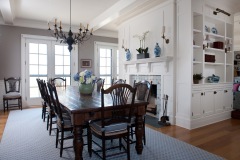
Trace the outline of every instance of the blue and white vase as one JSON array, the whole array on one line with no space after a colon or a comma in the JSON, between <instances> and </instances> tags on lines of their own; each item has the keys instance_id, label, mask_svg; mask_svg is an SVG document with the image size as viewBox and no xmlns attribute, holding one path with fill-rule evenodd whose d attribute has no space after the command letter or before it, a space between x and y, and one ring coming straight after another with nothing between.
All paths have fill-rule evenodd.
<instances>
[{"instance_id":1,"label":"blue and white vase","mask_svg":"<svg viewBox=\"0 0 240 160\"><path fill-rule=\"evenodd\" d=\"M129 49L127 49L126 55L126 59L128 62L131 58L131 54Z\"/></svg>"},{"instance_id":2,"label":"blue and white vase","mask_svg":"<svg viewBox=\"0 0 240 160\"><path fill-rule=\"evenodd\" d=\"M154 49L155 58L156 57L160 57L161 52L161 48L159 46L157 42Z\"/></svg>"}]
</instances>

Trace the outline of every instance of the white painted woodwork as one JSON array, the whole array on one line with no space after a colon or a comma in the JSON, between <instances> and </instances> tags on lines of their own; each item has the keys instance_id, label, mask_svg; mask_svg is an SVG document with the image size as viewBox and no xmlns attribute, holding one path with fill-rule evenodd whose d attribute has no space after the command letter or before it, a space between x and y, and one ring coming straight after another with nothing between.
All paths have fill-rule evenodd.
<instances>
[{"instance_id":1,"label":"white painted woodwork","mask_svg":"<svg viewBox=\"0 0 240 160\"><path fill-rule=\"evenodd\" d=\"M233 16L228 17L221 14L213 15L213 11L216 6L212 6L208 4L203 0L179 0L177 3L177 55L176 78L176 125L190 129L196 128L230 118L230 113L232 109L233 97L231 90L233 79L233 44L229 45L231 51L225 53L224 49L218 49L212 48L212 43L216 41L222 41L226 45L226 40L233 40ZM202 73L204 78L200 82L200 84L193 84L192 76L197 73ZM220 79L219 83L216 84L208 82L207 78L213 74L218 75ZM205 62L205 54L215 55L216 61L215 63ZM207 34L209 36L211 41L209 47L204 50L201 46L205 44L206 45L205 39ZM205 25L211 29L212 27L216 27L218 31L218 34L214 34L210 32L205 31ZM194 40L195 44L192 44Z\"/></svg>"},{"instance_id":2,"label":"white painted woodwork","mask_svg":"<svg viewBox=\"0 0 240 160\"><path fill-rule=\"evenodd\" d=\"M150 77L157 75L161 77L161 86L160 95L166 94L169 95L168 106L168 113L167 113L170 117L170 122L175 125L175 95L174 74L174 70L175 40L175 21L174 17L175 13L175 1L168 1L168 2L158 5L151 9L127 21L120 25L118 34L119 44L118 46L120 59L119 62L120 70L119 77L126 79L128 83L131 83L131 77L136 75L147 76L146 79L151 79ZM150 58L141 59L137 59L138 52L135 50L140 47L140 43L139 39L132 37L135 35L142 35L142 33L148 31L145 41L145 46L149 48L149 54ZM165 33L166 37L170 39L170 44L163 43L162 34L162 25L166 26L166 31ZM155 57L154 52L154 47L157 42L161 48L162 52L160 57ZM130 50L131 54L131 61L126 61L124 49L122 49L122 45ZM158 107L159 115L158 113L159 119L162 115L162 109ZM162 108L162 103L157 106ZM163 23L163 11L165 16Z\"/></svg>"}]
</instances>

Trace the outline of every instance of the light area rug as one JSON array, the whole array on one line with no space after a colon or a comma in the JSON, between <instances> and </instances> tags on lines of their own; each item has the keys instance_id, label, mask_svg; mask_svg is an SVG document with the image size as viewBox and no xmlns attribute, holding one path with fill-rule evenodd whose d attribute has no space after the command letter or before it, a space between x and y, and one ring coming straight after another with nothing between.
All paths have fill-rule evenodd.
<instances>
[{"instance_id":1,"label":"light area rug","mask_svg":"<svg viewBox=\"0 0 240 160\"><path fill-rule=\"evenodd\" d=\"M65 149L63 152L63 156L61 159L59 156L59 148L55 148L55 135L49 136L48 132L46 129L46 122L43 122L41 118L41 108L35 109L28 109L20 111L20 110L10 112L4 132L0 146L0 160L45 160L74 159L74 153L73 148ZM147 143L144 147L142 155L137 155L135 148L135 144L131 144L131 159L134 160L146 160L144 159L153 160L219 160L223 158L198 148L178 140L146 127L146 138ZM84 146L83 159L96 160L100 158L93 154L90 158L87 151L87 146ZM127 159L126 155L122 155L111 159L117 160L122 160ZM72 140L70 140L64 144L66 145L72 145ZM108 145L113 145L110 141Z\"/></svg>"}]
</instances>

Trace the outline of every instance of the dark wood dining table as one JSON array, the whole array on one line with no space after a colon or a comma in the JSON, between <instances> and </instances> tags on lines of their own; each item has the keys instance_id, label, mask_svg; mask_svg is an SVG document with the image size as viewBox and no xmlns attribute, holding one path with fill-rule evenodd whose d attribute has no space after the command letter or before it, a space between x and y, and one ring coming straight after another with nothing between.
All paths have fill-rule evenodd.
<instances>
[{"instance_id":1,"label":"dark wood dining table","mask_svg":"<svg viewBox=\"0 0 240 160\"><path fill-rule=\"evenodd\" d=\"M99 92L94 91L91 95L86 96L80 95L79 91L78 86L68 86L68 87L64 89L62 88L57 90L60 104L64 106L64 107L71 115L71 119L73 126L74 139L73 140L73 145L75 153L75 160L81 160L83 159L82 155L83 147L83 126L85 122L91 120L95 120L101 118L100 112L101 106L101 93ZM135 148L137 152L137 154L141 154L143 149L142 137L143 135L143 116L145 113L145 107L148 103L149 102L135 100L134 109L134 113L136 117L136 133L135 131L136 137L136 144ZM109 116L111 115L112 104L111 102L111 98L110 96L108 97L104 97L104 102L107 110L106 111Z\"/></svg>"}]
</instances>

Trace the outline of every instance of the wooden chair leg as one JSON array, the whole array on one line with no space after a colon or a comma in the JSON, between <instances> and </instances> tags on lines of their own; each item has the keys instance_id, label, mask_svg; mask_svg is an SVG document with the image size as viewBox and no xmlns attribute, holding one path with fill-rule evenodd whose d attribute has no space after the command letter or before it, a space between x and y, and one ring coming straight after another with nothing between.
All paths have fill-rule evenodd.
<instances>
[{"instance_id":1,"label":"wooden chair leg","mask_svg":"<svg viewBox=\"0 0 240 160\"><path fill-rule=\"evenodd\" d=\"M62 129L61 134L61 144L60 153L60 157L62 157L63 148L64 136L64 131Z\"/></svg>"},{"instance_id":2,"label":"wooden chair leg","mask_svg":"<svg viewBox=\"0 0 240 160\"><path fill-rule=\"evenodd\" d=\"M49 127L49 118L50 118L48 114L47 119L47 131Z\"/></svg>"},{"instance_id":3,"label":"wooden chair leg","mask_svg":"<svg viewBox=\"0 0 240 160\"><path fill-rule=\"evenodd\" d=\"M128 133L127 138L127 159L130 160L130 141L129 137L130 135Z\"/></svg>"},{"instance_id":4,"label":"wooden chair leg","mask_svg":"<svg viewBox=\"0 0 240 160\"><path fill-rule=\"evenodd\" d=\"M6 108L5 104L5 100L3 98L3 103L4 113L5 111L5 106Z\"/></svg>"},{"instance_id":5,"label":"wooden chair leg","mask_svg":"<svg viewBox=\"0 0 240 160\"><path fill-rule=\"evenodd\" d=\"M102 142L102 156L103 160L107 159L106 158L106 152L105 139L103 137Z\"/></svg>"},{"instance_id":6,"label":"wooden chair leg","mask_svg":"<svg viewBox=\"0 0 240 160\"><path fill-rule=\"evenodd\" d=\"M87 131L87 135L88 143L87 141L88 145L88 152L90 157L92 157L92 135L91 130L88 126Z\"/></svg>"},{"instance_id":7,"label":"wooden chair leg","mask_svg":"<svg viewBox=\"0 0 240 160\"><path fill-rule=\"evenodd\" d=\"M56 140L56 149L58 147L58 143L59 133L59 129L57 127Z\"/></svg>"},{"instance_id":8,"label":"wooden chair leg","mask_svg":"<svg viewBox=\"0 0 240 160\"><path fill-rule=\"evenodd\" d=\"M51 131L52 131L52 116L50 114L49 135L51 135ZM51 114L51 113L50 113Z\"/></svg>"}]
</instances>

